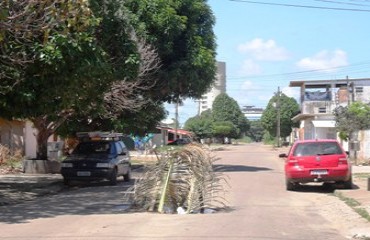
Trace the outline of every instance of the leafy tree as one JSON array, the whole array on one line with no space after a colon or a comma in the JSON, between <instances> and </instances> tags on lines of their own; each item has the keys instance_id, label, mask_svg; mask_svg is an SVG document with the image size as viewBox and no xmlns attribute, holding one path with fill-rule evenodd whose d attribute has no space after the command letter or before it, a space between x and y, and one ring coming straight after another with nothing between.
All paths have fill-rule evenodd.
<instances>
[{"instance_id":1,"label":"leafy tree","mask_svg":"<svg viewBox=\"0 0 370 240\"><path fill-rule=\"evenodd\" d=\"M209 89L215 78L216 68L216 50L215 36L213 31L213 27L215 20L209 5L206 0L127 0L125 5L134 15L132 22L137 21L133 24L138 31L145 35L148 42L152 44L158 51L162 66L158 74L159 80L152 90L152 97L161 100L171 102L186 98L198 98Z\"/></svg>"},{"instance_id":2,"label":"leafy tree","mask_svg":"<svg viewBox=\"0 0 370 240\"><path fill-rule=\"evenodd\" d=\"M213 133L213 121L211 115L211 110L209 110L202 112L201 116L196 116L187 120L184 128L189 131L193 132L196 136L196 137L200 139L212 137Z\"/></svg>"},{"instance_id":3,"label":"leafy tree","mask_svg":"<svg viewBox=\"0 0 370 240\"><path fill-rule=\"evenodd\" d=\"M262 124L260 120L256 120L258 121L250 121L250 128L247 133L248 136L254 141L258 142L262 141L264 133L264 130Z\"/></svg>"},{"instance_id":4,"label":"leafy tree","mask_svg":"<svg viewBox=\"0 0 370 240\"><path fill-rule=\"evenodd\" d=\"M8 118L23 118L31 120L38 132L36 137L38 146L37 157L41 159L47 159L47 138L74 112L83 112L90 107L98 110L98 103L102 101L101 92L110 87L106 77L109 73L109 69L106 65L104 52L97 44L95 40L95 28L99 22L90 11L85 1L76 1L72 2L60 0L61 1L31 1L23 11L21 19L13 25L12 19L17 17L18 4L24 4L29 1L17 1L15 5L10 4L6 6L6 22L9 23L3 33L2 49L11 48L10 57L16 61L14 64L1 62L1 69L14 69L10 72L16 72L20 80L14 84L16 75L8 75L9 71L2 75L2 87L7 90L0 97L1 104L0 109L2 116ZM18 35L11 32L19 24L29 19L38 19L38 14L42 15L41 19L48 19L44 29L27 32L28 28L24 29L23 35ZM25 62L16 62L17 56L24 56ZM61 14L64 18L54 17L53 11ZM50 8L55 10L47 12ZM71 15L66 14L69 10ZM22 45L23 41L27 44Z\"/></svg>"},{"instance_id":5,"label":"leafy tree","mask_svg":"<svg viewBox=\"0 0 370 240\"><path fill-rule=\"evenodd\" d=\"M276 136L277 130L277 118L278 106L280 109L280 136L285 137L289 136L291 132L293 127L298 127L299 123L292 122L292 118L299 112L299 106L295 99L287 96L281 92L280 96L276 95L271 98L261 118L261 122L264 129L269 132L270 136ZM276 108L276 104L278 105Z\"/></svg>"},{"instance_id":6,"label":"leafy tree","mask_svg":"<svg viewBox=\"0 0 370 240\"><path fill-rule=\"evenodd\" d=\"M224 137L230 137L235 138L240 137L240 135L246 132L249 128L249 122L244 115L236 101L225 93L221 93L216 97L212 106L212 117L214 120L214 122L230 122L234 125L235 129L232 134Z\"/></svg>"},{"instance_id":7,"label":"leafy tree","mask_svg":"<svg viewBox=\"0 0 370 240\"><path fill-rule=\"evenodd\" d=\"M55 49L56 43L69 38L71 44L75 44L82 38L89 39L89 33L92 26L96 25L99 20L92 16L87 2L83 0L77 0L72 3L67 0L56 0L30 1L26 0L12 1L5 0L0 2L0 93L5 93L13 90L12 87L25 80L24 72L28 66L41 59L47 62L59 60L61 59L60 49ZM59 32L58 36L54 33Z\"/></svg>"},{"instance_id":8,"label":"leafy tree","mask_svg":"<svg viewBox=\"0 0 370 240\"><path fill-rule=\"evenodd\" d=\"M39 159L46 159L47 139L68 119L78 113L79 124L90 123L90 126L125 126L125 119L128 115L135 119L134 114L144 115L146 106L154 102L157 108L164 101L170 101L184 97L199 97L212 83L215 73L215 46L213 30L214 19L209 7L204 0L168 1L156 0L131 1L112 0L104 1L90 0L90 5L84 0L72 1L64 0L24 1L0 1L0 49L2 53L0 61L0 88L1 116L9 118L22 118L31 120L38 131L37 137L38 147L37 154Z\"/></svg>"},{"instance_id":9,"label":"leafy tree","mask_svg":"<svg viewBox=\"0 0 370 240\"><path fill-rule=\"evenodd\" d=\"M226 137L231 137L235 138L238 137L238 132L239 134L237 127L230 121L218 121L213 123L213 136L223 139Z\"/></svg>"},{"instance_id":10,"label":"leafy tree","mask_svg":"<svg viewBox=\"0 0 370 240\"><path fill-rule=\"evenodd\" d=\"M97 117L96 119L86 119L85 115L80 116L78 114L67 120L57 131L58 135L65 137L70 136L74 136L76 132L87 131L95 131L98 129L101 131L112 131L120 132L126 134L142 135L142 136L146 133L155 131L157 126L158 122L165 118L166 112L163 105L159 104L152 103L150 104L146 104L142 111L134 112L122 112L122 115L114 119Z\"/></svg>"},{"instance_id":11,"label":"leafy tree","mask_svg":"<svg viewBox=\"0 0 370 240\"><path fill-rule=\"evenodd\" d=\"M350 105L345 107L341 106L335 109L334 112L336 123L336 127L339 132L342 139L347 140L351 137L351 134L360 130L370 129L370 105L360 102L355 102Z\"/></svg>"}]
</instances>

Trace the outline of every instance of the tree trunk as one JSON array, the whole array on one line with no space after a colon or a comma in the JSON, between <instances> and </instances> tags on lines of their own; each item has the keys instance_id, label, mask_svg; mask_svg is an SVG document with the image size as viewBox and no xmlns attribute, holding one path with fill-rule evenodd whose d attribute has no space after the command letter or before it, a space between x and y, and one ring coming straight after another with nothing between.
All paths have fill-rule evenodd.
<instances>
[{"instance_id":1,"label":"tree trunk","mask_svg":"<svg viewBox=\"0 0 370 240\"><path fill-rule=\"evenodd\" d=\"M37 149L36 153L37 155L37 159L43 160L47 160L48 159L47 152L47 147L48 139L51 135L53 133L51 133L46 129L38 129L37 128L38 132L36 136L37 142Z\"/></svg>"},{"instance_id":2,"label":"tree trunk","mask_svg":"<svg viewBox=\"0 0 370 240\"><path fill-rule=\"evenodd\" d=\"M52 135L54 131L49 128L49 123L48 125L47 117L41 117L33 119L32 120L33 124L37 131L36 136L37 146L36 153L37 159L42 160L46 160L48 159L47 152L47 148L48 138Z\"/></svg>"}]
</instances>

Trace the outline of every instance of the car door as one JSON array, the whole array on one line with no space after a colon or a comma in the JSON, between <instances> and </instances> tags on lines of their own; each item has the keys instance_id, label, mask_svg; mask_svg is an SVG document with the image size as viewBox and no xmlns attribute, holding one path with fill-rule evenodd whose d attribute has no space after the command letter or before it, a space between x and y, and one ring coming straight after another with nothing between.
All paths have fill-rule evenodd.
<instances>
[{"instance_id":1,"label":"car door","mask_svg":"<svg viewBox=\"0 0 370 240\"><path fill-rule=\"evenodd\" d=\"M115 145L117 150L118 167L118 171L120 175L126 174L128 169L129 163L129 156L128 151L124 144L120 141L116 142L115 141Z\"/></svg>"},{"instance_id":2,"label":"car door","mask_svg":"<svg viewBox=\"0 0 370 240\"><path fill-rule=\"evenodd\" d=\"M123 160L122 163L124 171L124 174L126 174L129 169L130 165L130 158L129 151L128 149L122 141L120 141L118 142L122 149L122 151L121 155Z\"/></svg>"},{"instance_id":3,"label":"car door","mask_svg":"<svg viewBox=\"0 0 370 240\"><path fill-rule=\"evenodd\" d=\"M116 159L117 157L117 163L118 173L119 175L123 175L124 173L124 157L122 153L123 150L121 145L117 142L114 143L116 150L116 155L117 153Z\"/></svg>"}]
</instances>

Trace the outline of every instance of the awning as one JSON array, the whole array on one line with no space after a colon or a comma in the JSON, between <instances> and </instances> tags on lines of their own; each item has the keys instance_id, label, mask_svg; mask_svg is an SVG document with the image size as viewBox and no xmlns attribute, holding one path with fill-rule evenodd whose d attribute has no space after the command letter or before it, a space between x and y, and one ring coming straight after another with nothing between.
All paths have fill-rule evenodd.
<instances>
[{"instance_id":1,"label":"awning","mask_svg":"<svg viewBox=\"0 0 370 240\"><path fill-rule=\"evenodd\" d=\"M177 129L177 134L186 135L190 136L191 134L191 132L181 129ZM176 133L175 129L168 129L167 128L168 132L174 133L175 134Z\"/></svg>"},{"instance_id":2,"label":"awning","mask_svg":"<svg viewBox=\"0 0 370 240\"><path fill-rule=\"evenodd\" d=\"M336 122L332 120L313 120L312 122L314 126L314 127L323 128L334 128Z\"/></svg>"}]
</instances>

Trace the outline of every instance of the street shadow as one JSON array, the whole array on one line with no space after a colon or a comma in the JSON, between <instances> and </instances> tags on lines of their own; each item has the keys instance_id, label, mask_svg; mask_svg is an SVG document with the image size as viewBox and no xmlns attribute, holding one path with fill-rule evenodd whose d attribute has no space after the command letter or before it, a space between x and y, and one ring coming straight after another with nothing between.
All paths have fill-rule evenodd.
<instances>
[{"instance_id":1,"label":"street shadow","mask_svg":"<svg viewBox=\"0 0 370 240\"><path fill-rule=\"evenodd\" d=\"M10 224L26 223L34 219L49 218L65 215L121 214L130 212L130 205L128 201L129 194L128 190L134 185L136 179L132 178L130 182L125 182L121 179L116 186L111 186L106 181L84 183L80 182L70 187L64 187L56 194L51 194L36 198L32 200L12 205L0 206L0 222Z\"/></svg>"},{"instance_id":2,"label":"street shadow","mask_svg":"<svg viewBox=\"0 0 370 240\"><path fill-rule=\"evenodd\" d=\"M264 167L260 167L241 165L231 165L221 164L212 165L215 172L249 172L268 171L272 171L272 169Z\"/></svg>"},{"instance_id":3,"label":"street shadow","mask_svg":"<svg viewBox=\"0 0 370 240\"><path fill-rule=\"evenodd\" d=\"M310 183L306 184L301 184L297 185L294 191L296 192L309 193L321 193L325 194L334 193L336 189L337 190L345 189L343 185L338 183L339 184L333 183L327 183L319 184L313 183ZM354 190L359 188L357 185L353 184L352 189L348 189L348 191Z\"/></svg>"}]
</instances>

